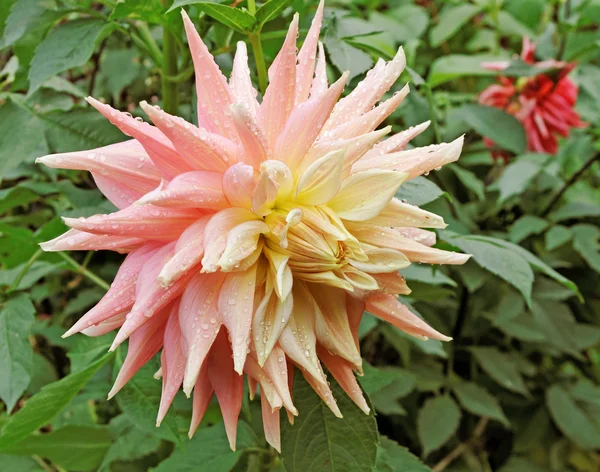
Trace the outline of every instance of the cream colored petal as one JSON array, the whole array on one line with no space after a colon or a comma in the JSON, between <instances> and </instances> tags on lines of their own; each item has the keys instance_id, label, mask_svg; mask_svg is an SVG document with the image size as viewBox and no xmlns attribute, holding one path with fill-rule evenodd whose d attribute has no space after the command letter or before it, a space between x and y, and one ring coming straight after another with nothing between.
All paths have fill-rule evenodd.
<instances>
[{"instance_id":1,"label":"cream colored petal","mask_svg":"<svg viewBox=\"0 0 600 472\"><path fill-rule=\"evenodd\" d=\"M439 228L443 229L447 226L442 217L404 202L394 197L378 215L364 222L373 226L392 227Z\"/></svg>"},{"instance_id":2,"label":"cream colored petal","mask_svg":"<svg viewBox=\"0 0 600 472\"><path fill-rule=\"evenodd\" d=\"M293 275L287 263L289 259L289 255L284 255L267 247L264 248L264 253L269 263L272 280L274 281L274 286L277 296L282 300L288 297L292 289L293 283Z\"/></svg>"},{"instance_id":3,"label":"cream colored petal","mask_svg":"<svg viewBox=\"0 0 600 472\"><path fill-rule=\"evenodd\" d=\"M257 248L260 236L270 231L268 227L262 220L254 220L245 222L237 226L230 231L227 236L227 241L225 249L218 262L222 270L229 271L239 268L239 264L246 258L250 256Z\"/></svg>"},{"instance_id":4,"label":"cream colored petal","mask_svg":"<svg viewBox=\"0 0 600 472\"><path fill-rule=\"evenodd\" d=\"M265 294L265 296L257 308L253 317L252 326L253 339L259 365L263 366L278 341L280 336L288 322L292 313L293 303L293 298L290 294L285 300L280 300L272 290Z\"/></svg>"},{"instance_id":5,"label":"cream colored petal","mask_svg":"<svg viewBox=\"0 0 600 472\"><path fill-rule=\"evenodd\" d=\"M327 203L338 193L341 183L341 179L344 162L344 151L334 151L319 159L309 166L300 178L297 186L296 201L301 204L312 205L321 205Z\"/></svg>"},{"instance_id":6,"label":"cream colored petal","mask_svg":"<svg viewBox=\"0 0 600 472\"><path fill-rule=\"evenodd\" d=\"M368 257L368 261L362 262L364 261L349 260L350 264L358 269L372 274L375 273L383 273L394 272L400 269L408 267L410 263L409 259L401 252L393 249L380 248L372 247L374 248L365 249L365 253Z\"/></svg>"}]
</instances>

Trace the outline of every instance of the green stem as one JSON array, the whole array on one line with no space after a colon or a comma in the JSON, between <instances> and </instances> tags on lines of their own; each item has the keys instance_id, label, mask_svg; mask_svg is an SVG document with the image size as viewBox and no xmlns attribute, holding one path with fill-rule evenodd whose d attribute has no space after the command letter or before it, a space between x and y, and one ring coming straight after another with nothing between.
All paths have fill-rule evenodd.
<instances>
[{"instance_id":1,"label":"green stem","mask_svg":"<svg viewBox=\"0 0 600 472\"><path fill-rule=\"evenodd\" d=\"M255 0L247 0L247 2L248 12L253 16L255 15L256 11L256 5Z\"/></svg>"},{"instance_id":2,"label":"green stem","mask_svg":"<svg viewBox=\"0 0 600 472\"><path fill-rule=\"evenodd\" d=\"M178 83L168 79L171 77L175 77L178 75L177 52L177 44L175 38L166 27L163 27L163 56L162 79L162 90L163 108L167 113L176 114L178 106ZM163 0L163 4L167 2Z\"/></svg>"},{"instance_id":3,"label":"green stem","mask_svg":"<svg viewBox=\"0 0 600 472\"><path fill-rule=\"evenodd\" d=\"M75 269L75 272L79 273L83 275L95 283L102 288L106 290L110 289L110 285L105 281L66 254L62 252L57 252L58 255L66 261L69 265Z\"/></svg>"},{"instance_id":4,"label":"green stem","mask_svg":"<svg viewBox=\"0 0 600 472\"><path fill-rule=\"evenodd\" d=\"M260 91L264 95L267 85L267 70L260 37L260 32L256 32L249 35L249 40L252 47L256 65L258 74Z\"/></svg>"},{"instance_id":5,"label":"green stem","mask_svg":"<svg viewBox=\"0 0 600 472\"><path fill-rule=\"evenodd\" d=\"M160 67L163 65L163 55L159 48L150 31L146 23L141 22L137 22L135 26L138 34L143 43L146 47L150 55L157 66Z\"/></svg>"},{"instance_id":6,"label":"green stem","mask_svg":"<svg viewBox=\"0 0 600 472\"><path fill-rule=\"evenodd\" d=\"M24 266L16 278L9 291L14 291L18 290L19 285L36 260L43 254L43 250L40 248L33 254Z\"/></svg>"},{"instance_id":7,"label":"green stem","mask_svg":"<svg viewBox=\"0 0 600 472\"><path fill-rule=\"evenodd\" d=\"M423 86L425 90L426 98L429 106L430 114L431 126L434 133L435 139L435 144L439 144L441 141L441 136L438 123L437 116L437 112L434 100L433 94L429 85L425 84Z\"/></svg>"}]
</instances>

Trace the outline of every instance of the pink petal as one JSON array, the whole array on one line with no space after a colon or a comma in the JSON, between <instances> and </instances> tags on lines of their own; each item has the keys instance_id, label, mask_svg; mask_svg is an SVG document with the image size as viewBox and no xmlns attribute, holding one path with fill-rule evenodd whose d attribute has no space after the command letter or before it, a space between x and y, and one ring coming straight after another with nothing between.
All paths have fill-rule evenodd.
<instances>
[{"instance_id":1,"label":"pink petal","mask_svg":"<svg viewBox=\"0 0 600 472\"><path fill-rule=\"evenodd\" d=\"M238 41L230 80L230 88L235 99L235 103L239 103L244 104L249 111L251 116L255 116L259 108L259 104L256 98L258 93L252 84L250 70L248 66L248 57L246 44L242 41Z\"/></svg>"},{"instance_id":2,"label":"pink petal","mask_svg":"<svg viewBox=\"0 0 600 472\"><path fill-rule=\"evenodd\" d=\"M78 230L96 234L131 237L142 237L146 239L163 240L172 240L176 238L189 226L204 214L200 211L195 209L177 209L156 207L152 205L140 206L134 205L114 213L102 215L95 215L88 218L69 218L63 217L63 221L69 226Z\"/></svg>"},{"instance_id":3,"label":"pink petal","mask_svg":"<svg viewBox=\"0 0 600 472\"><path fill-rule=\"evenodd\" d=\"M329 88L326 93L319 97L312 98L297 105L291 111L284 128L275 145L274 156L278 156L293 169L299 165L319 134L344 88L350 73L345 72L338 81Z\"/></svg>"},{"instance_id":4,"label":"pink petal","mask_svg":"<svg viewBox=\"0 0 600 472\"><path fill-rule=\"evenodd\" d=\"M101 191L112 202L120 208L127 206L147 192L156 187L160 181L160 175L140 143L135 140L131 140L111 145L92 150L50 155L38 158L36 162L42 163L51 168L86 170L92 173Z\"/></svg>"},{"instance_id":5,"label":"pink petal","mask_svg":"<svg viewBox=\"0 0 600 472\"><path fill-rule=\"evenodd\" d=\"M352 168L352 172L356 172L369 169L392 170L404 172L408 173L408 180L438 168L448 163L456 161L459 157L463 146L464 135L450 143L446 143L407 150L385 155L386 154L366 160L359 160Z\"/></svg>"},{"instance_id":6,"label":"pink petal","mask_svg":"<svg viewBox=\"0 0 600 472\"><path fill-rule=\"evenodd\" d=\"M244 388L243 376L238 374L234 371L234 367L231 348L227 339L227 336L223 330L217 338L210 353L208 360L208 375L218 400L222 413L226 431L229 441L231 449L235 451L236 447L236 438L238 419L242 404Z\"/></svg>"},{"instance_id":7,"label":"pink petal","mask_svg":"<svg viewBox=\"0 0 600 472\"><path fill-rule=\"evenodd\" d=\"M443 229L447 226L442 217L430 212L423 210L416 206L403 202L394 197L390 202L377 216L366 221L365 224L369 224L374 226L391 227L401 227L434 228L439 228Z\"/></svg>"},{"instance_id":8,"label":"pink petal","mask_svg":"<svg viewBox=\"0 0 600 472\"><path fill-rule=\"evenodd\" d=\"M313 19L308 33L298 55L298 63L296 67L296 80L295 103L297 104L306 101L310 92L315 68L315 60L319 37L323 16L324 0L320 0L317 10Z\"/></svg>"},{"instance_id":9,"label":"pink petal","mask_svg":"<svg viewBox=\"0 0 600 472\"><path fill-rule=\"evenodd\" d=\"M320 96L324 94L327 89L328 85L326 70L326 66L325 53L324 48L322 42L318 42L318 56L317 63L315 71L315 76L312 82L311 87L311 98L315 98Z\"/></svg>"},{"instance_id":10,"label":"pink petal","mask_svg":"<svg viewBox=\"0 0 600 472\"><path fill-rule=\"evenodd\" d=\"M347 122L352 119L368 112L383 96L395 82L402 72L406 64L406 58L403 49L400 47L397 53L393 60L389 62L383 67L376 67L369 71L366 76L349 95L338 102L333 111L330 118L327 122L325 129L332 129Z\"/></svg>"},{"instance_id":11,"label":"pink petal","mask_svg":"<svg viewBox=\"0 0 600 472\"><path fill-rule=\"evenodd\" d=\"M257 184L257 176L252 166L241 163L237 163L228 169L225 173L223 179L223 190L228 201L232 207L238 207L251 208L253 195Z\"/></svg>"},{"instance_id":12,"label":"pink petal","mask_svg":"<svg viewBox=\"0 0 600 472\"><path fill-rule=\"evenodd\" d=\"M257 115L257 120L264 132L270 149L274 148L277 139L285 124L293 106L295 98L296 52L296 40L298 32L298 15L295 14L282 47L269 70L269 84Z\"/></svg>"},{"instance_id":13,"label":"pink petal","mask_svg":"<svg viewBox=\"0 0 600 472\"><path fill-rule=\"evenodd\" d=\"M381 155L403 150L410 141L425 131L429 126L431 122L427 121L420 124L402 131L374 146L373 149L365 154L364 159L367 159Z\"/></svg>"},{"instance_id":14,"label":"pink petal","mask_svg":"<svg viewBox=\"0 0 600 472\"><path fill-rule=\"evenodd\" d=\"M141 101L140 105L149 117L164 134L170 139L178 153L191 170L203 170L223 172L230 165L236 162L236 143L220 135L208 131L204 128L199 128L178 117L167 113L155 106L151 106Z\"/></svg>"},{"instance_id":15,"label":"pink petal","mask_svg":"<svg viewBox=\"0 0 600 472\"><path fill-rule=\"evenodd\" d=\"M110 250L122 253L128 253L147 243L147 241L141 238L106 235L99 235L83 232L75 229L71 229L63 234L51 240L41 243L40 246L44 251L49 252L76 250Z\"/></svg>"},{"instance_id":16,"label":"pink petal","mask_svg":"<svg viewBox=\"0 0 600 472\"><path fill-rule=\"evenodd\" d=\"M144 265L160 248L155 244L148 244L128 254L122 263L108 291L100 301L71 327L62 337L67 337L86 329L90 328L99 323L127 311L133 306L136 296L136 280Z\"/></svg>"},{"instance_id":17,"label":"pink petal","mask_svg":"<svg viewBox=\"0 0 600 472\"><path fill-rule=\"evenodd\" d=\"M101 336L110 332L120 327L125 321L127 312L122 312L122 313L115 315L88 328L82 330L81 333L85 335L90 337L94 337Z\"/></svg>"},{"instance_id":18,"label":"pink petal","mask_svg":"<svg viewBox=\"0 0 600 472\"><path fill-rule=\"evenodd\" d=\"M188 435L190 440L200 424L203 417L209 405L213 395L213 389L208 376L208 368L206 362L201 369L198 378L194 387L193 404L192 417Z\"/></svg>"},{"instance_id":19,"label":"pink petal","mask_svg":"<svg viewBox=\"0 0 600 472\"><path fill-rule=\"evenodd\" d=\"M109 400L132 378L134 374L154 356L163 347L164 334L167 321L173 310L173 306L167 306L155 315L152 319L133 334L130 339L128 346L127 355L113 386L108 395Z\"/></svg>"},{"instance_id":20,"label":"pink petal","mask_svg":"<svg viewBox=\"0 0 600 472\"><path fill-rule=\"evenodd\" d=\"M153 163L165 179L170 179L182 172L193 170L178 155L169 139L158 129L146 123L136 120L129 114L121 112L88 96L86 100L113 124L120 129L123 133L136 139L145 149Z\"/></svg>"},{"instance_id":21,"label":"pink petal","mask_svg":"<svg viewBox=\"0 0 600 472\"><path fill-rule=\"evenodd\" d=\"M204 253L204 242L203 237L205 227L211 216L205 216L188 227L182 234L177 241L175 248L175 253L171 259L166 263L159 274L158 279L162 286L167 287L171 285L194 266L200 263Z\"/></svg>"},{"instance_id":22,"label":"pink petal","mask_svg":"<svg viewBox=\"0 0 600 472\"><path fill-rule=\"evenodd\" d=\"M184 392L189 396L192 389L197 382L204 361L219 331L222 321L221 317L217 310L217 300L225 275L219 272L214 274L198 274L193 277L183 291L179 312L179 322L187 350L187 364L185 368L185 376L183 386Z\"/></svg>"},{"instance_id":23,"label":"pink petal","mask_svg":"<svg viewBox=\"0 0 600 472\"><path fill-rule=\"evenodd\" d=\"M199 125L230 139L236 142L237 136L231 118L227 113L229 105L233 102L232 95L226 80L212 56L198 34L193 24L183 8L181 12L195 70L197 99L198 121Z\"/></svg>"},{"instance_id":24,"label":"pink petal","mask_svg":"<svg viewBox=\"0 0 600 472\"><path fill-rule=\"evenodd\" d=\"M263 426L265 438L269 444L279 452L281 452L280 423L280 416L279 409L273 409L269 403L265 395L261 395L261 405Z\"/></svg>"},{"instance_id":25,"label":"pink petal","mask_svg":"<svg viewBox=\"0 0 600 472\"><path fill-rule=\"evenodd\" d=\"M409 91L409 87L405 86L402 90L396 93L389 99L381 103L376 107L360 116L352 119L329 130L326 130L321 133L320 139L328 140L341 139L345 139L370 132L376 129L399 105L404 99Z\"/></svg>"},{"instance_id":26,"label":"pink petal","mask_svg":"<svg viewBox=\"0 0 600 472\"><path fill-rule=\"evenodd\" d=\"M360 386L357 381L353 372L353 365L344 359L332 354L325 348L319 347L318 351L319 357L326 367L346 393L365 414L369 414L370 409L364 397Z\"/></svg>"},{"instance_id":27,"label":"pink petal","mask_svg":"<svg viewBox=\"0 0 600 472\"><path fill-rule=\"evenodd\" d=\"M282 400L284 406L292 415L298 415L298 411L293 404L291 396L291 392L289 384L288 369L288 365L286 361L286 357L284 351L279 346L275 346L263 366L263 370L274 386Z\"/></svg>"},{"instance_id":28,"label":"pink petal","mask_svg":"<svg viewBox=\"0 0 600 472\"><path fill-rule=\"evenodd\" d=\"M265 396L269 401L273 408L279 408L283 405L282 400L274 386L263 370L258 364L251 354L247 358L244 364L244 370L247 375L255 379L261 386L261 396Z\"/></svg>"},{"instance_id":29,"label":"pink petal","mask_svg":"<svg viewBox=\"0 0 600 472\"><path fill-rule=\"evenodd\" d=\"M280 300L275 292L271 288L265 295L257 307L252 320L252 330L254 338L254 346L257 353L258 363L262 367L274 348L291 315L293 306L293 298L290 294L285 300Z\"/></svg>"},{"instance_id":30,"label":"pink petal","mask_svg":"<svg viewBox=\"0 0 600 472\"><path fill-rule=\"evenodd\" d=\"M307 370L302 372L307 381L323 401L330 409L337 418L344 418L339 408L331 390L328 383L322 383L315 379Z\"/></svg>"},{"instance_id":31,"label":"pink petal","mask_svg":"<svg viewBox=\"0 0 600 472\"><path fill-rule=\"evenodd\" d=\"M178 318L179 307L179 303L175 302L169 318L166 324L164 335L163 351L161 357L162 383L162 391L160 404L156 423L158 427L166 415L168 410L181 386L183 381L186 362L186 356L183 350L182 345L183 340Z\"/></svg>"},{"instance_id":32,"label":"pink petal","mask_svg":"<svg viewBox=\"0 0 600 472\"><path fill-rule=\"evenodd\" d=\"M136 203L142 205L150 204L163 207L174 208L195 208L211 210L219 210L229 207L229 203L225 197L222 186L223 174L215 172L205 171L193 171L178 175L170 183L164 183L159 187L153 191L147 194Z\"/></svg>"},{"instance_id":33,"label":"pink petal","mask_svg":"<svg viewBox=\"0 0 600 472\"><path fill-rule=\"evenodd\" d=\"M367 311L384 320L390 323L399 329L411 335L422 338L431 338L449 342L452 338L444 335L432 328L424 321L413 313L404 305L400 303L394 295L384 294L378 294L366 299L366 307Z\"/></svg>"},{"instance_id":34,"label":"pink petal","mask_svg":"<svg viewBox=\"0 0 600 472\"><path fill-rule=\"evenodd\" d=\"M232 118L241 141L241 146L238 150L238 160L251 165L258 170L260 163L267 160L268 144L258 124L255 120L250 110L245 105L239 104L235 104L231 106Z\"/></svg>"},{"instance_id":35,"label":"pink petal","mask_svg":"<svg viewBox=\"0 0 600 472\"><path fill-rule=\"evenodd\" d=\"M250 337L251 324L254 307L254 300L256 277L256 264L242 272L231 272L226 275L218 300L218 308L231 339L234 356L234 368L241 376L246 358Z\"/></svg>"}]
</instances>

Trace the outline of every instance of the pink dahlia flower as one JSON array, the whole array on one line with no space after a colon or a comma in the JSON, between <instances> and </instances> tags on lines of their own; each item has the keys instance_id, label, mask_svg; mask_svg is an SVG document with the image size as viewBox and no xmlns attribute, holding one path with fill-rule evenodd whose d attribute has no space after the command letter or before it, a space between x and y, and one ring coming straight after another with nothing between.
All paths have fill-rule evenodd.
<instances>
[{"instance_id":1,"label":"pink dahlia flower","mask_svg":"<svg viewBox=\"0 0 600 472\"><path fill-rule=\"evenodd\" d=\"M573 69L574 64L552 60L534 62L535 45L525 36L523 43L521 58L524 62L533 65L543 71L548 68L554 69L556 73L541 73L532 77L518 79L503 77L499 77L500 84L493 84L483 91L479 98L479 103L502 109L517 118L524 126L527 138L528 151L556 154L558 147L557 135L568 137L570 129L574 127L585 127L574 107L577 99L578 88L567 75ZM483 63L483 66L490 69L501 71L509 67L509 61ZM495 152L493 157L507 157L502 153ZM494 144L488 140L489 145Z\"/></svg>"},{"instance_id":2,"label":"pink dahlia flower","mask_svg":"<svg viewBox=\"0 0 600 472\"><path fill-rule=\"evenodd\" d=\"M269 70L270 83L260 104L250 78L245 43L238 43L231 77L227 82L184 11L183 19L195 66L198 101L198 127L142 101L141 105L155 127L89 97L88 102L132 140L98 149L43 157L38 160L51 167L90 170L100 190L120 209L115 213L84 218L63 218L71 230L41 246L48 251L107 249L127 254L106 296L67 332L97 336L118 328L112 350L129 338L128 354L108 397L115 395L138 369L161 351L162 396L157 421L159 425L179 388L194 399L190 435L196 430L214 392L220 405L231 447L235 448L236 428L242 402L244 374L248 380L252 396L260 384L264 429L268 442L279 450L279 409L285 408L292 419L298 413L293 403L290 382L295 365L336 416L342 416L328 386L322 363L363 411L370 411L353 374L362 370L357 331L364 309L416 337L449 340L400 304L396 296L410 292L398 271L413 262L463 264L470 256L434 249L435 234L420 228L445 228L442 218L393 197L401 183L459 158L463 138L451 143L406 150L407 142L427 128L427 122L377 143L391 128L376 129L407 95L407 88L376 105L404 69L405 57L402 48L391 62L380 61L352 93L338 101L348 77L347 72L331 86L326 82L324 50L318 39L323 10L321 3L301 50L296 54L298 19L295 15L282 48Z\"/></svg>"}]
</instances>

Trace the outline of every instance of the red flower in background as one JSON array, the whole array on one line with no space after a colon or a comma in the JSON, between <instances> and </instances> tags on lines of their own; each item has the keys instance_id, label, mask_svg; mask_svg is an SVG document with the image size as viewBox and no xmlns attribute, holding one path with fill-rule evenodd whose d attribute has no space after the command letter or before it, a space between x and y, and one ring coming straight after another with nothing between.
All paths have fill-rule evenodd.
<instances>
[{"instance_id":1,"label":"red flower in background","mask_svg":"<svg viewBox=\"0 0 600 472\"><path fill-rule=\"evenodd\" d=\"M579 89L566 75L573 69L574 64L553 60L538 62L534 60L535 45L525 36L523 43L521 58L524 62L530 64L544 72L532 77L515 78L499 77L499 84L493 84L482 92L479 99L481 104L502 109L514 116L523 124L527 138L527 147L530 151L556 154L558 147L557 134L567 138L572 127L585 127L586 123L582 122L578 114L574 109ZM509 67L510 61L482 63L487 68L502 71ZM508 158L505 152L492 151L492 157L497 158ZM493 141L486 139L486 143L491 146Z\"/></svg>"}]
</instances>

